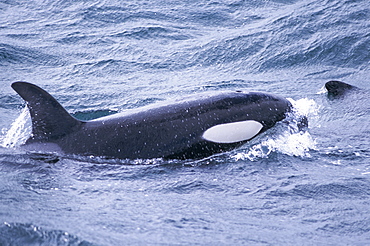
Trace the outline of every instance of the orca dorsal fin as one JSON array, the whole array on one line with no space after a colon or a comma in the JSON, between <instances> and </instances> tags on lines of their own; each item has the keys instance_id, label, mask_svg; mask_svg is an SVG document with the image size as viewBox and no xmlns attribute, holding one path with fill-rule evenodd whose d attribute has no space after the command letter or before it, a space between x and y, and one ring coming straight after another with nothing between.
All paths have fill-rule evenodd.
<instances>
[{"instance_id":1,"label":"orca dorsal fin","mask_svg":"<svg viewBox=\"0 0 370 246\"><path fill-rule=\"evenodd\" d=\"M325 88L326 88L330 96L339 96L344 95L347 91L358 89L358 88L349 84L339 81L330 81L325 84Z\"/></svg>"},{"instance_id":2,"label":"orca dorsal fin","mask_svg":"<svg viewBox=\"0 0 370 246\"><path fill-rule=\"evenodd\" d=\"M11 86L27 103L30 112L32 123L32 136L30 140L37 140L37 141L57 139L73 131L83 123L83 122L76 119L67 112L54 97L36 85L26 82L14 82Z\"/></svg>"}]
</instances>

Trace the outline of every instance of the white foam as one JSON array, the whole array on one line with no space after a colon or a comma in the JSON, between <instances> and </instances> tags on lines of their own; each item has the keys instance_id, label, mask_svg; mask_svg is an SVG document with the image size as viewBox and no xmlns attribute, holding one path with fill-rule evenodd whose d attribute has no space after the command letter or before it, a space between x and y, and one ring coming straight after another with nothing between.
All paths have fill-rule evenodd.
<instances>
[{"instance_id":1,"label":"white foam","mask_svg":"<svg viewBox=\"0 0 370 246\"><path fill-rule=\"evenodd\" d=\"M12 123L10 129L6 131L5 135L4 136L1 140L0 142L0 146L7 148L13 148L21 145L25 143L26 141L30 136L32 131L31 122L29 111L27 107L23 108L21 113L17 119Z\"/></svg>"},{"instance_id":2,"label":"white foam","mask_svg":"<svg viewBox=\"0 0 370 246\"><path fill-rule=\"evenodd\" d=\"M294 112L294 114L301 115L312 118L314 118L318 116L318 113L320 109L319 105L312 99L305 98L297 100L296 101L290 98L287 99L292 103Z\"/></svg>"},{"instance_id":3,"label":"white foam","mask_svg":"<svg viewBox=\"0 0 370 246\"><path fill-rule=\"evenodd\" d=\"M325 86L321 87L320 90L315 94L321 95L319 94L324 94L328 92Z\"/></svg>"},{"instance_id":4,"label":"white foam","mask_svg":"<svg viewBox=\"0 0 370 246\"><path fill-rule=\"evenodd\" d=\"M299 119L303 116L307 117L310 125L310 121L318 115L319 108L315 101L310 99L305 98L295 101L289 98L294 108L292 115L288 116L286 120L289 124L280 123L275 127L277 131L270 131L265 134L261 142L248 147L242 152L235 154L232 158L239 160L249 160L253 161L262 158L268 158L271 153L280 153L291 156L302 157L310 157L309 150L316 150L316 141L313 139L308 130L304 131L300 131L297 125L299 123Z\"/></svg>"}]
</instances>

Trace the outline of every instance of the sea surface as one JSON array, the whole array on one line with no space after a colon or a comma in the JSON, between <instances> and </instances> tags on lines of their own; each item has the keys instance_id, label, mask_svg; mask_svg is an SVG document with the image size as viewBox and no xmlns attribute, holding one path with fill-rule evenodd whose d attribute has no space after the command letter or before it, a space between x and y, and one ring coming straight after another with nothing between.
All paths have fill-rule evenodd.
<instances>
[{"instance_id":1,"label":"sea surface","mask_svg":"<svg viewBox=\"0 0 370 246\"><path fill-rule=\"evenodd\" d=\"M0 0L0 245L272 245L370 245L370 2L366 0L285 0L158 1L136 0L125 1L63 0ZM27 152L20 147L32 132L26 104L9 86L16 81L27 81L36 84L52 94L74 117L88 119L205 92L242 90L267 92L287 97L294 105L296 114L307 115L309 125L306 131L292 131L283 124L279 124L238 149L199 160L118 160L95 156L71 156L41 152ZM338 98L329 98L323 87L328 80L341 80L362 89Z\"/></svg>"}]
</instances>

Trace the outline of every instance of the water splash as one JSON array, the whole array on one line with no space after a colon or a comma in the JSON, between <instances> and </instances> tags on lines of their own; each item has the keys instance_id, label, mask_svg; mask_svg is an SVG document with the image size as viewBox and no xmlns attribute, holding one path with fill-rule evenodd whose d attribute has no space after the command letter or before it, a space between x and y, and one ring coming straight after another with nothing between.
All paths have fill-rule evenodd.
<instances>
[{"instance_id":1,"label":"water splash","mask_svg":"<svg viewBox=\"0 0 370 246\"><path fill-rule=\"evenodd\" d=\"M305 116L309 118L309 127L316 125L313 123L315 123L319 116L318 114L322 107L318 104L312 99L305 98L297 100L296 101L292 99L288 98L288 100L292 103L293 107L293 114L299 116Z\"/></svg>"},{"instance_id":2,"label":"water splash","mask_svg":"<svg viewBox=\"0 0 370 246\"><path fill-rule=\"evenodd\" d=\"M21 113L17 119L12 123L10 129L7 131L2 139L0 139L0 146L6 148L13 148L21 145L26 142L26 140L30 137L31 133L31 125L30 116L29 112L28 107L24 107L21 112Z\"/></svg>"},{"instance_id":3,"label":"water splash","mask_svg":"<svg viewBox=\"0 0 370 246\"><path fill-rule=\"evenodd\" d=\"M296 101L289 99L293 106L293 113L287 117L286 121L278 124L273 131L270 131L268 136L266 136L267 139L259 143L247 147L244 152L235 154L232 158L236 160L247 160L254 161L263 158L268 158L273 153L281 153L286 155L307 158L311 157L309 151L316 149L316 142L312 137L307 129L304 131L300 129L299 124L301 117L307 117L310 125L311 120L317 119L319 108L315 101L310 99L305 98Z\"/></svg>"}]
</instances>

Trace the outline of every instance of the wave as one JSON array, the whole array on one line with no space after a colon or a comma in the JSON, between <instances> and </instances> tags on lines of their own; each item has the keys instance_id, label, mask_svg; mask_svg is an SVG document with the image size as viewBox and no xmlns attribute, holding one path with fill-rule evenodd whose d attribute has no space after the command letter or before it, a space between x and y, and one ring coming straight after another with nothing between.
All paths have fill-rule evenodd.
<instances>
[{"instance_id":1,"label":"wave","mask_svg":"<svg viewBox=\"0 0 370 246\"><path fill-rule=\"evenodd\" d=\"M6 66L12 64L32 65L32 66L36 65L43 66L60 66L66 63L58 56L49 54L42 52L38 49L28 48L2 43L0 43L0 66Z\"/></svg>"},{"instance_id":2,"label":"wave","mask_svg":"<svg viewBox=\"0 0 370 246\"><path fill-rule=\"evenodd\" d=\"M370 191L369 190L370 186L366 178L362 179L353 179L345 180L342 182L336 182L320 184L306 184L298 185L291 187L287 187L288 185L286 183L277 189L270 192L265 195L269 196L292 197L300 196L309 199L318 199L316 200L339 198L364 197L364 199L370 195Z\"/></svg>"},{"instance_id":3,"label":"wave","mask_svg":"<svg viewBox=\"0 0 370 246\"><path fill-rule=\"evenodd\" d=\"M363 28L365 19L370 17L368 10L361 9L361 4L350 2L337 2L324 4L319 1L312 1L308 3L299 2L274 11L268 16L258 12L259 18L255 18L252 22L231 30L209 31L209 36L203 44L201 38L194 46L182 54L187 60L189 66L195 66L201 64L205 66L232 66L236 69L251 70L255 72L266 72L272 70L312 66L331 66L356 68L367 66L370 59L370 53L363 50L369 50L370 36L366 28Z\"/></svg>"},{"instance_id":4,"label":"wave","mask_svg":"<svg viewBox=\"0 0 370 246\"><path fill-rule=\"evenodd\" d=\"M3 225L0 225L0 245L4 246L17 245L56 245L63 245L90 246L95 245L89 242L82 240L75 236L71 235L67 232L59 230L46 230L40 227L30 224L14 223L10 223L4 222Z\"/></svg>"}]
</instances>

